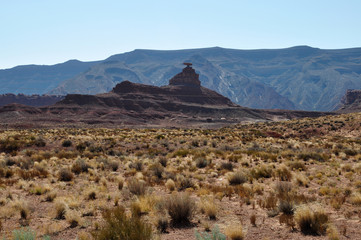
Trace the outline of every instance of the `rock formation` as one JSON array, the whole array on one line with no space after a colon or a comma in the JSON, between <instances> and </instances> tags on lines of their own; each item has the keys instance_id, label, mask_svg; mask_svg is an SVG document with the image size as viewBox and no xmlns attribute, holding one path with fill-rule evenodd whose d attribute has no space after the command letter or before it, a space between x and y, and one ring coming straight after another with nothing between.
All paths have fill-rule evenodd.
<instances>
[{"instance_id":1,"label":"rock formation","mask_svg":"<svg viewBox=\"0 0 361 240\"><path fill-rule=\"evenodd\" d=\"M39 124L41 126L65 126L86 127L93 124L103 127L146 126L168 127L172 126L195 127L202 127L206 125L214 127L245 121L263 121L285 119L296 117L308 117L324 115L324 113L295 111L274 111L256 110L242 107L233 103L227 98L207 88L201 86L199 76L191 66L187 63L183 71L172 78L167 86L159 87L125 81L117 84L111 92L95 95L69 94L62 100L51 106L35 108L18 105L8 105L0 108L0 127L22 126L29 123Z\"/></svg>"},{"instance_id":2,"label":"rock formation","mask_svg":"<svg viewBox=\"0 0 361 240\"><path fill-rule=\"evenodd\" d=\"M356 90L350 89L348 90L347 90L345 95L342 97L341 102L337 108L336 110L337 112L346 113L357 112L361 112L361 90Z\"/></svg>"},{"instance_id":3,"label":"rock formation","mask_svg":"<svg viewBox=\"0 0 361 240\"><path fill-rule=\"evenodd\" d=\"M189 63L184 63L186 66L181 73L179 73L169 80L169 85L180 85L184 86L197 87L199 88L201 85L199 78L199 76L191 66L193 64Z\"/></svg>"}]
</instances>

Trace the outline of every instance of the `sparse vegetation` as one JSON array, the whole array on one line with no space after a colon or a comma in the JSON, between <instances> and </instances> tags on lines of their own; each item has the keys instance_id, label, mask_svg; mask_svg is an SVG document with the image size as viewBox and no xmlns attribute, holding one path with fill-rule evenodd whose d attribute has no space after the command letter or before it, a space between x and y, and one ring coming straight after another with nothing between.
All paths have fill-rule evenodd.
<instances>
[{"instance_id":1,"label":"sparse vegetation","mask_svg":"<svg viewBox=\"0 0 361 240\"><path fill-rule=\"evenodd\" d=\"M107 209L122 208L127 221L138 219L163 237L171 236L175 238L183 231L183 226L202 232L197 235L199 239L212 239L216 231L214 226L219 225L219 232L227 233L228 239L254 238L253 232L260 227L257 238L277 238L277 233L287 236L291 230L293 237L301 239L303 234L320 235L324 238L335 239L347 238L355 240L360 232L358 225L361 202L361 143L360 138L361 114L353 114L311 119L300 119L283 122L270 122L238 125L219 129L30 129L0 130L0 228L2 236L11 238L12 232L20 226L27 226L36 229L38 239L47 234L72 239L76 231L79 239L90 239L90 232L99 232L105 227L107 220L99 220L100 213ZM304 130L309 129L317 129L320 134ZM72 145L62 144L70 140ZM212 231L208 234L201 231Z\"/></svg>"}]
</instances>

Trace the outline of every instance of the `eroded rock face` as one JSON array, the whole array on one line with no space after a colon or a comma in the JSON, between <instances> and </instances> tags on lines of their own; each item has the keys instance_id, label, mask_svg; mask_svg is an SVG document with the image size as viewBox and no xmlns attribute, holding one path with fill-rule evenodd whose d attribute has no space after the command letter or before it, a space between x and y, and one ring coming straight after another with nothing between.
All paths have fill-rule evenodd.
<instances>
[{"instance_id":1,"label":"eroded rock face","mask_svg":"<svg viewBox=\"0 0 361 240\"><path fill-rule=\"evenodd\" d=\"M361 100L361 90L347 90L347 91L344 97L341 99L341 103L346 104L344 105L349 105L354 103L355 101L360 100Z\"/></svg>"},{"instance_id":2,"label":"eroded rock face","mask_svg":"<svg viewBox=\"0 0 361 240\"><path fill-rule=\"evenodd\" d=\"M181 73L179 73L169 80L169 85L178 85L196 87L200 87L199 73L198 75L193 68L189 65L186 65L188 66L184 68Z\"/></svg>"},{"instance_id":3,"label":"eroded rock face","mask_svg":"<svg viewBox=\"0 0 361 240\"><path fill-rule=\"evenodd\" d=\"M337 111L340 112L345 113L356 112L360 112L361 110L361 90L347 90L345 95L342 97L340 105L337 107Z\"/></svg>"}]
</instances>

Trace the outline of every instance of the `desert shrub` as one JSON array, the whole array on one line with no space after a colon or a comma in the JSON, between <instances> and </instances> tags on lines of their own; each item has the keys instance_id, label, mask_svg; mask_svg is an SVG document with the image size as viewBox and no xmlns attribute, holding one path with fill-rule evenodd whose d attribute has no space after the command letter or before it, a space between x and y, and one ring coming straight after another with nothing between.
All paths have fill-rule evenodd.
<instances>
[{"instance_id":1,"label":"desert shrub","mask_svg":"<svg viewBox=\"0 0 361 240\"><path fill-rule=\"evenodd\" d=\"M134 162L129 165L130 168L133 168L137 171L142 171L143 169L143 162L139 160L138 160Z\"/></svg>"},{"instance_id":2,"label":"desert shrub","mask_svg":"<svg viewBox=\"0 0 361 240\"><path fill-rule=\"evenodd\" d=\"M155 176L159 179L161 179L164 171L164 167L159 163L157 163L153 165L152 164L151 168L150 168L154 176Z\"/></svg>"},{"instance_id":3,"label":"desert shrub","mask_svg":"<svg viewBox=\"0 0 361 240\"><path fill-rule=\"evenodd\" d=\"M6 178L10 178L14 175L14 171L11 169L6 169L5 172L4 177Z\"/></svg>"},{"instance_id":4,"label":"desert shrub","mask_svg":"<svg viewBox=\"0 0 361 240\"><path fill-rule=\"evenodd\" d=\"M12 138L8 138L4 140L1 140L0 143L0 152L10 153L15 152L16 152L21 148L22 144L20 141Z\"/></svg>"},{"instance_id":5,"label":"desert shrub","mask_svg":"<svg viewBox=\"0 0 361 240\"><path fill-rule=\"evenodd\" d=\"M74 177L73 173L67 168L63 168L59 170L58 176L58 180L61 181L71 181Z\"/></svg>"},{"instance_id":6,"label":"desert shrub","mask_svg":"<svg viewBox=\"0 0 361 240\"><path fill-rule=\"evenodd\" d=\"M292 183L288 182L277 182L275 188L275 189L277 193L278 198L283 199L288 198L290 195L292 191L293 187Z\"/></svg>"},{"instance_id":7,"label":"desert shrub","mask_svg":"<svg viewBox=\"0 0 361 240\"><path fill-rule=\"evenodd\" d=\"M330 240L339 240L340 238L339 234L336 228L333 224L329 224L327 228L327 232L328 238Z\"/></svg>"},{"instance_id":8,"label":"desert shrub","mask_svg":"<svg viewBox=\"0 0 361 240\"><path fill-rule=\"evenodd\" d=\"M67 211L68 207L65 203L66 202L60 201L56 201L54 204L54 208L55 214L54 218L58 220L60 220L65 219L65 215Z\"/></svg>"},{"instance_id":9,"label":"desert shrub","mask_svg":"<svg viewBox=\"0 0 361 240\"><path fill-rule=\"evenodd\" d=\"M224 161L221 165L221 169L230 170L228 171L233 171L233 164L230 162L228 162L224 163Z\"/></svg>"},{"instance_id":10,"label":"desert shrub","mask_svg":"<svg viewBox=\"0 0 361 240\"><path fill-rule=\"evenodd\" d=\"M92 231L92 235L95 240L102 240L121 239L144 240L148 240L152 239L152 229L150 225L144 222L138 217L128 217L123 207L116 207L116 208L105 210L102 215L105 221L99 230Z\"/></svg>"},{"instance_id":11,"label":"desert shrub","mask_svg":"<svg viewBox=\"0 0 361 240\"><path fill-rule=\"evenodd\" d=\"M13 158L9 157L8 157L6 158L5 159L5 165L8 166L12 166L16 164L17 163Z\"/></svg>"},{"instance_id":12,"label":"desert shrub","mask_svg":"<svg viewBox=\"0 0 361 240\"><path fill-rule=\"evenodd\" d=\"M62 146L64 147L68 147L72 146L72 141L70 140L65 140L62 142Z\"/></svg>"},{"instance_id":13,"label":"desert shrub","mask_svg":"<svg viewBox=\"0 0 361 240\"><path fill-rule=\"evenodd\" d=\"M72 165L71 170L73 173L78 174L82 173L83 172L88 172L88 170L90 167L85 161L84 159L77 159L75 163Z\"/></svg>"},{"instance_id":14,"label":"desert shrub","mask_svg":"<svg viewBox=\"0 0 361 240\"><path fill-rule=\"evenodd\" d=\"M19 211L21 219L25 219L24 220L28 219L30 214L30 210L28 204L26 202L19 200L14 203L14 205L15 209Z\"/></svg>"},{"instance_id":15,"label":"desert shrub","mask_svg":"<svg viewBox=\"0 0 361 240\"><path fill-rule=\"evenodd\" d=\"M87 199L90 200L94 200L98 197L96 197L96 192L93 188L91 191L90 189L88 193L87 194Z\"/></svg>"},{"instance_id":16,"label":"desert shrub","mask_svg":"<svg viewBox=\"0 0 361 240\"><path fill-rule=\"evenodd\" d=\"M307 177L300 173L296 173L295 176L295 181L299 186L303 186L307 187L308 185L309 180L308 179Z\"/></svg>"},{"instance_id":17,"label":"desert shrub","mask_svg":"<svg viewBox=\"0 0 361 240\"><path fill-rule=\"evenodd\" d=\"M308 235L324 235L326 231L327 227L328 219L329 221L328 216L323 210L319 210L313 211L309 207L305 206L297 209L295 213L295 220L300 229L303 234Z\"/></svg>"},{"instance_id":18,"label":"desert shrub","mask_svg":"<svg viewBox=\"0 0 361 240\"><path fill-rule=\"evenodd\" d=\"M39 137L40 138L35 139L33 143L35 146L40 147L45 147L46 145L46 143L44 139Z\"/></svg>"},{"instance_id":19,"label":"desert shrub","mask_svg":"<svg viewBox=\"0 0 361 240\"><path fill-rule=\"evenodd\" d=\"M166 188L171 191L174 191L175 189L175 184L173 180L172 179L168 179L165 184Z\"/></svg>"},{"instance_id":20,"label":"desert shrub","mask_svg":"<svg viewBox=\"0 0 361 240\"><path fill-rule=\"evenodd\" d=\"M190 177L180 176L180 178L179 176L177 180L178 186L178 190L180 191L184 190L188 188L192 188L194 187L194 183L192 179Z\"/></svg>"},{"instance_id":21,"label":"desert shrub","mask_svg":"<svg viewBox=\"0 0 361 240\"><path fill-rule=\"evenodd\" d=\"M109 168L113 171L117 171L119 167L119 165L118 161L111 161L109 164Z\"/></svg>"},{"instance_id":22,"label":"desert shrub","mask_svg":"<svg viewBox=\"0 0 361 240\"><path fill-rule=\"evenodd\" d=\"M65 218L66 220L70 225L69 227L72 228L74 228L78 226L81 222L81 218L78 212L77 212L73 210L70 210L66 212Z\"/></svg>"},{"instance_id":23,"label":"desert shrub","mask_svg":"<svg viewBox=\"0 0 361 240\"><path fill-rule=\"evenodd\" d=\"M355 193L355 195L354 193L352 197L351 195L350 201L353 205L360 206L361 206L361 194L359 193Z\"/></svg>"},{"instance_id":24,"label":"desert shrub","mask_svg":"<svg viewBox=\"0 0 361 240\"><path fill-rule=\"evenodd\" d=\"M201 212L202 213L206 214L207 217L209 217L209 219L214 220L216 219L217 211L218 210L216 205L214 199L203 199L205 200L201 200L200 204L200 208Z\"/></svg>"},{"instance_id":25,"label":"desert shrub","mask_svg":"<svg viewBox=\"0 0 361 240\"><path fill-rule=\"evenodd\" d=\"M292 174L288 167L284 166L286 165L281 165L280 167L276 169L276 176L282 181L291 181L292 177Z\"/></svg>"},{"instance_id":26,"label":"desert shrub","mask_svg":"<svg viewBox=\"0 0 361 240\"><path fill-rule=\"evenodd\" d=\"M37 171L37 175L40 177L45 178L49 175L49 173L45 166L41 164L36 164L38 163L34 164L34 170Z\"/></svg>"},{"instance_id":27,"label":"desert shrub","mask_svg":"<svg viewBox=\"0 0 361 240\"><path fill-rule=\"evenodd\" d=\"M88 146L84 143L80 143L76 145L76 150L80 152L83 152L86 148Z\"/></svg>"},{"instance_id":28,"label":"desert shrub","mask_svg":"<svg viewBox=\"0 0 361 240\"><path fill-rule=\"evenodd\" d=\"M53 202L56 197L57 197L57 193L55 192L49 192L45 197L45 201L49 202Z\"/></svg>"},{"instance_id":29,"label":"desert shrub","mask_svg":"<svg viewBox=\"0 0 361 240\"><path fill-rule=\"evenodd\" d=\"M232 240L243 240L245 236L243 229L241 225L235 225L228 227L226 230L226 235Z\"/></svg>"},{"instance_id":30,"label":"desert shrub","mask_svg":"<svg viewBox=\"0 0 361 240\"><path fill-rule=\"evenodd\" d=\"M241 154L232 154L228 156L228 160L231 162L237 162L241 160L243 159L241 158L243 158Z\"/></svg>"},{"instance_id":31,"label":"desert shrub","mask_svg":"<svg viewBox=\"0 0 361 240\"><path fill-rule=\"evenodd\" d=\"M187 193L179 193L169 196L165 204L167 210L169 215L170 215L172 222L172 224L176 226L183 225L188 225L193 216L193 214L195 210L195 203Z\"/></svg>"},{"instance_id":32,"label":"desert shrub","mask_svg":"<svg viewBox=\"0 0 361 240\"><path fill-rule=\"evenodd\" d=\"M178 157L176 156L181 157L185 157L189 154L189 150L185 149L180 149L176 150L176 151L172 153L171 157Z\"/></svg>"},{"instance_id":33,"label":"desert shrub","mask_svg":"<svg viewBox=\"0 0 361 240\"><path fill-rule=\"evenodd\" d=\"M211 233L207 233L205 232L201 233L197 231L195 231L195 236L197 240L226 240L226 236L220 232L219 228L216 226L212 229Z\"/></svg>"},{"instance_id":34,"label":"desert shrub","mask_svg":"<svg viewBox=\"0 0 361 240\"><path fill-rule=\"evenodd\" d=\"M159 216L156 220L156 226L157 230L161 233L166 233L167 231L167 229L169 225L168 219L164 216Z\"/></svg>"},{"instance_id":35,"label":"desert shrub","mask_svg":"<svg viewBox=\"0 0 361 240\"><path fill-rule=\"evenodd\" d=\"M356 156L358 153L356 150L350 149L345 149L344 152L347 156Z\"/></svg>"},{"instance_id":36,"label":"desert shrub","mask_svg":"<svg viewBox=\"0 0 361 240\"><path fill-rule=\"evenodd\" d=\"M195 147L199 147L199 141L197 140L192 140L191 145L191 146Z\"/></svg>"},{"instance_id":37,"label":"desert shrub","mask_svg":"<svg viewBox=\"0 0 361 240\"><path fill-rule=\"evenodd\" d=\"M294 213L295 207L293 201L290 199L281 199L279 203L279 211L287 215L293 215Z\"/></svg>"},{"instance_id":38,"label":"desert shrub","mask_svg":"<svg viewBox=\"0 0 361 240\"><path fill-rule=\"evenodd\" d=\"M202 157L198 157L197 159L196 157L195 163L196 161L196 166L199 168L205 168L208 164L208 160L206 158Z\"/></svg>"},{"instance_id":39,"label":"desert shrub","mask_svg":"<svg viewBox=\"0 0 361 240\"><path fill-rule=\"evenodd\" d=\"M298 154L298 158L303 160L305 161L309 161L307 160L313 159L320 162L324 162L328 160L330 157L330 156L326 154L322 154L314 152L309 152L311 153L302 153Z\"/></svg>"},{"instance_id":40,"label":"desert shrub","mask_svg":"<svg viewBox=\"0 0 361 240\"><path fill-rule=\"evenodd\" d=\"M267 165L263 164L257 168L255 168L251 169L251 176L256 179L263 178L268 178L272 177L273 173L273 166L271 165Z\"/></svg>"},{"instance_id":41,"label":"desert shrub","mask_svg":"<svg viewBox=\"0 0 361 240\"><path fill-rule=\"evenodd\" d=\"M64 150L60 151L57 153L57 157L60 159L69 159L74 158L78 155L77 154L76 152L68 151L62 151Z\"/></svg>"},{"instance_id":42,"label":"desert shrub","mask_svg":"<svg viewBox=\"0 0 361 240\"><path fill-rule=\"evenodd\" d=\"M146 183L144 181L136 179L136 178L133 177L129 179L127 183L128 188L131 193L139 196L142 195L144 195L146 191Z\"/></svg>"},{"instance_id":43,"label":"desert shrub","mask_svg":"<svg viewBox=\"0 0 361 240\"><path fill-rule=\"evenodd\" d=\"M168 161L166 157L160 157L159 159L159 163L164 167L168 166L167 165L167 161Z\"/></svg>"},{"instance_id":44,"label":"desert shrub","mask_svg":"<svg viewBox=\"0 0 361 240\"><path fill-rule=\"evenodd\" d=\"M264 201L262 201L261 206L262 207L268 209L275 209L277 205L278 200L274 193L270 192L272 193L269 193L267 197L266 197Z\"/></svg>"},{"instance_id":45,"label":"desert shrub","mask_svg":"<svg viewBox=\"0 0 361 240\"><path fill-rule=\"evenodd\" d=\"M118 189L121 190L123 189L124 184L124 180L121 176L119 179L118 177Z\"/></svg>"},{"instance_id":46,"label":"desert shrub","mask_svg":"<svg viewBox=\"0 0 361 240\"><path fill-rule=\"evenodd\" d=\"M35 240L36 238L36 232L28 228L26 229L20 228L22 229L15 230L12 232L13 236L13 240Z\"/></svg>"},{"instance_id":47,"label":"desert shrub","mask_svg":"<svg viewBox=\"0 0 361 240\"><path fill-rule=\"evenodd\" d=\"M303 161L297 160L298 161L293 161L288 163L289 167L294 170L303 170L303 171L307 170L307 169L304 162Z\"/></svg>"},{"instance_id":48,"label":"desert shrub","mask_svg":"<svg viewBox=\"0 0 361 240\"><path fill-rule=\"evenodd\" d=\"M248 178L243 172L238 171L233 173L228 176L228 180L230 185L239 185L244 183L247 182Z\"/></svg>"}]
</instances>

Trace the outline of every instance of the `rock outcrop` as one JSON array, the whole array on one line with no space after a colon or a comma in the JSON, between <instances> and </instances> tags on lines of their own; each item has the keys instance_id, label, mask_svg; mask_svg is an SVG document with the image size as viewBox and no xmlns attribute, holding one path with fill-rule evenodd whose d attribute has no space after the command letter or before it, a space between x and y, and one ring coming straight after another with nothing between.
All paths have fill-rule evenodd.
<instances>
[{"instance_id":1,"label":"rock outcrop","mask_svg":"<svg viewBox=\"0 0 361 240\"><path fill-rule=\"evenodd\" d=\"M348 90L347 90L345 95L342 97L341 102L337 108L336 110L337 112L346 113L357 112L361 112L361 90L356 90L350 89Z\"/></svg>"},{"instance_id":2,"label":"rock outcrop","mask_svg":"<svg viewBox=\"0 0 361 240\"><path fill-rule=\"evenodd\" d=\"M0 106L4 106L5 105L14 103L21 104L29 106L37 106L35 107L42 106L47 106L52 105L57 102L63 99L65 97L63 96L43 95L28 95L20 94L14 95L16 94L1 94L0 97Z\"/></svg>"},{"instance_id":3,"label":"rock outcrop","mask_svg":"<svg viewBox=\"0 0 361 240\"><path fill-rule=\"evenodd\" d=\"M169 80L169 85L177 86L178 85L182 86L186 86L198 88L202 85L201 84L199 78L199 76L191 66L193 64L189 63L184 63L186 66L181 73L179 73Z\"/></svg>"}]
</instances>

